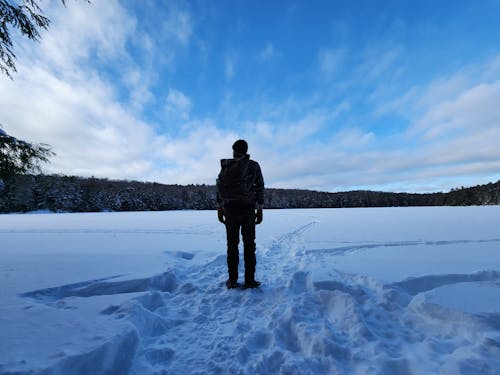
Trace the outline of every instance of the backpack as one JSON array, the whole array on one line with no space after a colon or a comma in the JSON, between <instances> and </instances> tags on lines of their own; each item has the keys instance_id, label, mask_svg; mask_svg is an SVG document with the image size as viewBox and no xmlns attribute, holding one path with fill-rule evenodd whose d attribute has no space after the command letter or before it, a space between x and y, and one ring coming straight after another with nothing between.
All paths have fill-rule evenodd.
<instances>
[{"instance_id":1,"label":"backpack","mask_svg":"<svg viewBox=\"0 0 500 375\"><path fill-rule=\"evenodd\" d=\"M254 197L253 177L251 172L250 161L247 157L242 159L221 159L221 171L218 176L217 183L218 190L221 197L225 202L236 202L246 204L252 204Z\"/></svg>"}]
</instances>

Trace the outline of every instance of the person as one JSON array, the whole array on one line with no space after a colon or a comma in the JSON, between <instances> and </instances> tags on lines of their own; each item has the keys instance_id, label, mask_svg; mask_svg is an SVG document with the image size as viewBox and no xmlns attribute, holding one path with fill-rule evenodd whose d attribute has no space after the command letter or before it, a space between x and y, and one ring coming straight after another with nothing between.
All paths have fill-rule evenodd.
<instances>
[{"instance_id":1,"label":"person","mask_svg":"<svg viewBox=\"0 0 500 375\"><path fill-rule=\"evenodd\" d=\"M233 145L233 159L221 159L221 170L217 179L217 209L219 222L225 224L227 239L227 264L229 277L226 282L227 289L237 288L241 286L238 280L239 253L238 246L240 239L239 233L241 229L244 252L245 275L243 289L260 287L260 282L255 280L256 257L255 230L256 224L260 224L263 219L264 189L264 182L260 166L256 161L250 159L250 155L246 154L249 146L245 140L239 139Z\"/></svg>"}]
</instances>

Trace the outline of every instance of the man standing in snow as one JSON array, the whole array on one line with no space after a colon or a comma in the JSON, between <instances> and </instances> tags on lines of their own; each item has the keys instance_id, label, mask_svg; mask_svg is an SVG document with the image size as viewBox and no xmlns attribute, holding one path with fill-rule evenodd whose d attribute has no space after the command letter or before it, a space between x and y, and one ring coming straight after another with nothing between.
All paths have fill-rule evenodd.
<instances>
[{"instance_id":1,"label":"man standing in snow","mask_svg":"<svg viewBox=\"0 0 500 375\"><path fill-rule=\"evenodd\" d=\"M221 170L217 179L217 207L219 221L225 224L227 237L227 262L229 277L226 283L228 289L240 287L238 280L239 251L238 249L240 228L244 246L245 280L243 288L257 288L260 284L255 278L255 268L256 264L255 225L261 223L263 219L264 183L260 167L256 161L250 160L250 156L247 154L248 146L247 142L243 140L237 140L233 145L233 159L221 159Z\"/></svg>"}]
</instances>

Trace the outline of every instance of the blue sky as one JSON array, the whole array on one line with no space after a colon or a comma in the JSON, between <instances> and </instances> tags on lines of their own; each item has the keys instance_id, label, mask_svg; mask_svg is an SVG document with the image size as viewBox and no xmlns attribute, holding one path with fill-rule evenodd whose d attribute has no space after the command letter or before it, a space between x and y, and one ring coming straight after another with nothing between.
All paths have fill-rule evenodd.
<instances>
[{"instance_id":1,"label":"blue sky","mask_svg":"<svg viewBox=\"0 0 500 375\"><path fill-rule=\"evenodd\" d=\"M50 143L57 154L45 172L174 183L214 183L220 159L231 155L231 144L238 138L248 139L250 156L260 162L267 186L338 191L356 189L420 192L444 190L500 180L500 44L499 1L213 1L93 0L91 5L70 0L65 8L56 0L41 2L52 23L39 44L17 39L18 71L13 80L0 76L0 121L7 132L30 141Z\"/></svg>"}]
</instances>

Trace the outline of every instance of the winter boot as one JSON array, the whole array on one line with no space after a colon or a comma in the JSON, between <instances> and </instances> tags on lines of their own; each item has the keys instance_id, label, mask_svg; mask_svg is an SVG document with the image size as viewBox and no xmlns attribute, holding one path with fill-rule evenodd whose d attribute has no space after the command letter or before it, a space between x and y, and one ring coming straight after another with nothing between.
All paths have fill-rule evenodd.
<instances>
[{"instance_id":1,"label":"winter boot","mask_svg":"<svg viewBox=\"0 0 500 375\"><path fill-rule=\"evenodd\" d=\"M259 281L255 281L255 280L253 281L248 283L244 282L246 283L242 286L242 289L251 289L258 288L261 284L261 282Z\"/></svg>"},{"instance_id":2,"label":"winter boot","mask_svg":"<svg viewBox=\"0 0 500 375\"><path fill-rule=\"evenodd\" d=\"M241 284L239 282L230 280L227 280L226 283L227 290L228 289L240 288L241 286Z\"/></svg>"}]
</instances>

